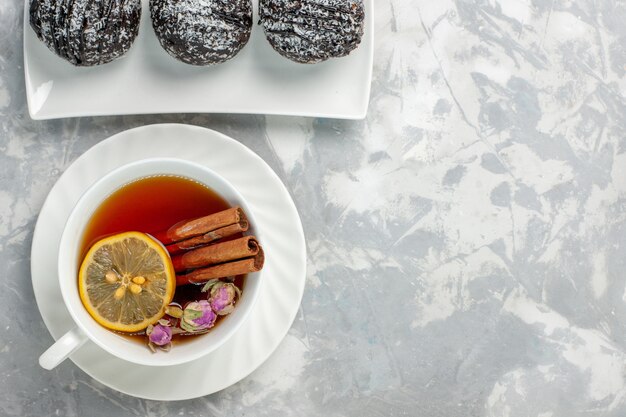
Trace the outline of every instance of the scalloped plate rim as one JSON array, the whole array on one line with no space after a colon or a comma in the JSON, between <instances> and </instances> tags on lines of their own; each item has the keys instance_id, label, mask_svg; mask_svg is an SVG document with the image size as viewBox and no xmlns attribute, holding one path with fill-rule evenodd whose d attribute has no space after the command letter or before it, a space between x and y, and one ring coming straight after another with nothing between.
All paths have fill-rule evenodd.
<instances>
[{"instance_id":1,"label":"scalloped plate rim","mask_svg":"<svg viewBox=\"0 0 626 417\"><path fill-rule=\"evenodd\" d=\"M280 330L273 335L271 346L265 346L263 357L256 359L255 364L231 377L232 381L228 381L216 389L211 389L186 395L180 394L167 398L144 393L140 394L122 388L102 379L97 370L87 369L71 357L76 366L96 381L112 389L134 397L152 400L173 401L191 399L212 394L228 387L244 379L265 362L277 348L286 335L296 317L304 291L306 276L306 245L301 221L296 207L287 190L271 167L256 154L244 145L226 135L208 128L192 125L170 123L141 126L119 132L94 145L77 158L63 173L51 188L43 204L35 226L31 250L31 272L33 288L36 302L45 325L55 341L62 333L55 335L50 323L52 319L42 310L42 303L46 295L40 293L38 281L35 277L39 268L36 264L39 260L38 245L40 241L50 239L50 237L41 237L44 222L48 221L48 217L55 213L52 205L56 193L64 190L60 187L67 182L78 162L84 163L99 151L108 147L119 146L126 136L143 135L153 129L159 129L177 131L194 130L233 144L248 157L264 165L269 179L282 189L285 202L297 221L291 224L299 238L297 243L301 244L298 262L301 267L299 284L296 289L298 293L290 302L291 312ZM126 367L150 368L138 365L110 356L109 360L113 360ZM151 367L150 370L163 373L186 365L176 365L165 367ZM213 355L212 353L188 364L200 363ZM253 309L260 309L263 301L259 299ZM226 349L231 341L227 341L218 351ZM69 315L63 303L61 307L69 318ZM184 159L174 154L169 156ZM66 218L71 207L66 209ZM243 326L239 333L248 327ZM134 161L145 157L133 158ZM248 196L240 190L248 200ZM253 198L251 204L256 205ZM58 283L55 278L56 288Z\"/></svg>"}]
</instances>

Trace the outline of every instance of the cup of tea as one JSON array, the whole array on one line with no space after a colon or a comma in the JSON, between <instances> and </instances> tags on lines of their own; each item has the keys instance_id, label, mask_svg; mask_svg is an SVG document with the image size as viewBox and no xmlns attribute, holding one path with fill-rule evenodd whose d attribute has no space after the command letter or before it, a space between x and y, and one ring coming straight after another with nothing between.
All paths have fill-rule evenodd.
<instances>
[{"instance_id":1,"label":"cup of tea","mask_svg":"<svg viewBox=\"0 0 626 417\"><path fill-rule=\"evenodd\" d=\"M217 349L235 333L250 315L261 290L263 253L253 211L239 192L225 179L207 167L185 160L166 158L154 158L133 162L115 169L88 188L70 214L61 237L58 261L58 278L63 301L74 322L73 327L39 357L42 368L53 369L85 343L94 343L112 355L129 362L151 366L170 366L192 361Z\"/></svg>"}]
</instances>

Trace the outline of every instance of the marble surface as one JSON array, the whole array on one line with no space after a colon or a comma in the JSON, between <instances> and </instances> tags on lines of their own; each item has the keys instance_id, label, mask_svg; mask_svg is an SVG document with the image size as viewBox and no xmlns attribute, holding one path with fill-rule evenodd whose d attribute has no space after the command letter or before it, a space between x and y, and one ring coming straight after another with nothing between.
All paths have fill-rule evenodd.
<instances>
[{"instance_id":1,"label":"marble surface","mask_svg":"<svg viewBox=\"0 0 626 417\"><path fill-rule=\"evenodd\" d=\"M369 115L363 122L256 116L170 115L92 118L34 122L26 111L21 44L23 1L3 0L0 4L0 300L0 416L168 416L272 416L295 415L551 417L626 415L626 23L626 4L622 1L454 1L376 0L376 57ZM154 122L180 122L207 126L236 138L259 154L274 168L290 190L301 213L308 244L307 286L300 311L291 331L271 359L245 380L215 395L184 402L170 403L139 400L113 391L91 380L69 361L49 373L37 367L37 357L52 341L36 308L29 277L29 254L35 220L46 195L62 171L83 152L114 132Z\"/></svg>"}]
</instances>

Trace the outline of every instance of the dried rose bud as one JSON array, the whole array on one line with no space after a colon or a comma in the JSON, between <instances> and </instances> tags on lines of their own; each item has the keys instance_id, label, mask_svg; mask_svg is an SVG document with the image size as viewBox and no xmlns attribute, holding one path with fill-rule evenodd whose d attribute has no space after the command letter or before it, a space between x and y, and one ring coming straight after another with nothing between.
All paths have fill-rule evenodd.
<instances>
[{"instance_id":1,"label":"dried rose bud","mask_svg":"<svg viewBox=\"0 0 626 417\"><path fill-rule=\"evenodd\" d=\"M185 307L183 312L183 316L180 324L181 328L189 332L197 332L209 329L214 325L217 317L215 313L213 312L209 303L207 300L201 300L188 303Z\"/></svg>"},{"instance_id":2,"label":"dried rose bud","mask_svg":"<svg viewBox=\"0 0 626 417\"><path fill-rule=\"evenodd\" d=\"M183 314L183 311L180 305L176 303L170 303L165 309L165 314L173 318L178 319L182 318Z\"/></svg>"},{"instance_id":3,"label":"dried rose bud","mask_svg":"<svg viewBox=\"0 0 626 417\"><path fill-rule=\"evenodd\" d=\"M209 298L208 300L214 312L219 315L226 315L231 313L234 309L236 300L240 294L239 289L232 283L219 282L211 286Z\"/></svg>"},{"instance_id":4,"label":"dried rose bud","mask_svg":"<svg viewBox=\"0 0 626 417\"><path fill-rule=\"evenodd\" d=\"M164 346L170 343L172 338L172 330L169 326L159 323L151 327L149 333L147 330L149 341L155 345L160 346Z\"/></svg>"}]
</instances>

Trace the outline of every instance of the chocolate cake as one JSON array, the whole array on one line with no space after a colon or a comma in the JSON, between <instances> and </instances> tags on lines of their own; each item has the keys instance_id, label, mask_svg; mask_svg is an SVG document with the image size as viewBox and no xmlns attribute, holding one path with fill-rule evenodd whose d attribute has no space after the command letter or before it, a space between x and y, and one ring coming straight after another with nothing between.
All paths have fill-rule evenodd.
<instances>
[{"instance_id":1,"label":"chocolate cake","mask_svg":"<svg viewBox=\"0 0 626 417\"><path fill-rule=\"evenodd\" d=\"M169 54L183 62L194 65L207 65L221 63L234 57L245 45L249 41L252 25L252 0L150 0L150 8L153 27L161 45Z\"/></svg>"},{"instance_id":2,"label":"chocolate cake","mask_svg":"<svg viewBox=\"0 0 626 417\"><path fill-rule=\"evenodd\" d=\"M64 59L76 66L92 66L107 63L124 55L130 48L138 33L141 11L141 0L30 0L29 15L30 24L37 36L48 48Z\"/></svg>"},{"instance_id":3,"label":"chocolate cake","mask_svg":"<svg viewBox=\"0 0 626 417\"><path fill-rule=\"evenodd\" d=\"M362 0L260 0L259 8L260 22L267 38L274 49L282 55L294 61L301 63L317 63L328 59L347 55L359 45L363 34L364 18L364 8Z\"/></svg>"}]
</instances>

